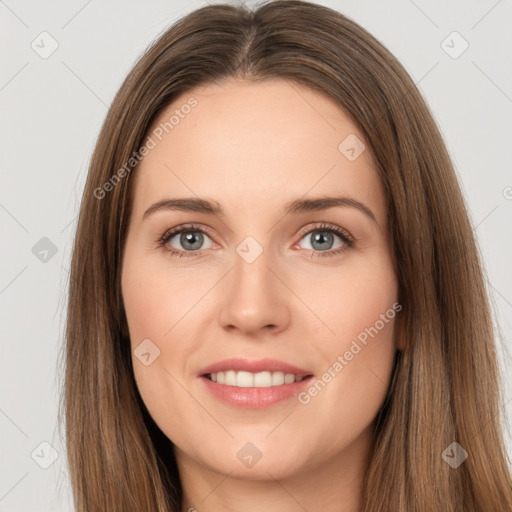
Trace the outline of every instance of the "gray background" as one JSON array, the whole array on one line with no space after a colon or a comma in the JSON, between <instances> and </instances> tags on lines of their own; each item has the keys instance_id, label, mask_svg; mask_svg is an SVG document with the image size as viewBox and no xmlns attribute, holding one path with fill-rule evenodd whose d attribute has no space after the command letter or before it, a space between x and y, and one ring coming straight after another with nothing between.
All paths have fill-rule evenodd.
<instances>
[{"instance_id":1,"label":"gray background","mask_svg":"<svg viewBox=\"0 0 512 512\"><path fill-rule=\"evenodd\" d=\"M1 159L0 218L2 233L0 292L2 339L0 358L0 461L0 511L29 511L72 510L64 445L56 426L61 380L58 357L62 347L70 252L77 212L92 149L108 107L123 79L144 48L175 20L206 2L148 1L4 1L0 1L0 43ZM317 2L338 10L357 21L379 39L398 57L420 88L438 122L458 172L487 271L487 280L494 308L495 322L503 334L498 341L503 369L511 375L512 365L507 351L512 337L512 277L509 267L512 256L512 177L511 168L512 114L512 0L430 1L423 0L353 1L338 0ZM509 424L512 417L512 388L510 375L504 383ZM59 46L47 59L39 55L50 50L53 39ZM470 47L459 56L466 40ZM509 452L512 444L507 433Z\"/></svg>"}]
</instances>

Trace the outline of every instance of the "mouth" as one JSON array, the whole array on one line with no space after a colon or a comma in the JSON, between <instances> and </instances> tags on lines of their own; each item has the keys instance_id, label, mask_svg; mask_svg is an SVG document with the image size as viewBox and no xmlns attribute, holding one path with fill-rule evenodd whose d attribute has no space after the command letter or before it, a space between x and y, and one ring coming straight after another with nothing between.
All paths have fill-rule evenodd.
<instances>
[{"instance_id":1,"label":"mouth","mask_svg":"<svg viewBox=\"0 0 512 512\"><path fill-rule=\"evenodd\" d=\"M239 359L232 359L219 362L202 369L198 376L204 384L207 390L215 397L224 403L233 406L248 408L261 408L269 406L278 402L296 397L313 377L313 373L281 361L268 359L254 361Z\"/></svg>"}]
</instances>

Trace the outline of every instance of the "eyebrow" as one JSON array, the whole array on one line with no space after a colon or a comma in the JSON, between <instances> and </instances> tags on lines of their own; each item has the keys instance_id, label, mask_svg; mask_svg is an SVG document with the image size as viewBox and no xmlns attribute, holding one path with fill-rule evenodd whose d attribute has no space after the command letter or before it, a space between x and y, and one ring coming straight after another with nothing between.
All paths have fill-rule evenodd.
<instances>
[{"instance_id":1,"label":"eyebrow","mask_svg":"<svg viewBox=\"0 0 512 512\"><path fill-rule=\"evenodd\" d=\"M300 198L286 203L284 207L284 214L299 214L307 212L323 210L335 207L349 207L356 208L377 224L377 220L371 209L361 202L349 197L343 196L335 197L322 197L307 199ZM150 206L143 214L143 220L158 211L166 210L177 211L189 211L198 212L211 215L218 215L223 216L224 212L218 202L204 199L191 197L192 198L180 198L164 199L157 202Z\"/></svg>"}]
</instances>

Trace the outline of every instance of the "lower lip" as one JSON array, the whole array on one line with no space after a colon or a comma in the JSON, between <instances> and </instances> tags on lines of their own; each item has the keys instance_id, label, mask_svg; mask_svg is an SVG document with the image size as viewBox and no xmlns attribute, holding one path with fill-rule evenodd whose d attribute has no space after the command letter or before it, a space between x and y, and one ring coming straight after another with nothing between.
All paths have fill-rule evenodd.
<instances>
[{"instance_id":1,"label":"lower lip","mask_svg":"<svg viewBox=\"0 0 512 512\"><path fill-rule=\"evenodd\" d=\"M203 376L199 378L205 383L208 390L216 397L225 403L234 406L245 408L260 409L297 396L304 387L307 386L312 376L306 377L301 381L288 384L260 388L250 387L240 387L221 384L216 383Z\"/></svg>"}]
</instances>

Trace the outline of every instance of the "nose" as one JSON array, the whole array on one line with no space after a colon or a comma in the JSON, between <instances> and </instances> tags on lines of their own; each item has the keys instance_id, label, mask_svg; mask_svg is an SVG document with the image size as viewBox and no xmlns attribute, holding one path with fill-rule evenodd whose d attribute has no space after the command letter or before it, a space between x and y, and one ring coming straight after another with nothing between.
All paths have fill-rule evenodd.
<instances>
[{"instance_id":1,"label":"nose","mask_svg":"<svg viewBox=\"0 0 512 512\"><path fill-rule=\"evenodd\" d=\"M272 261L267 252L263 252L254 262L249 263L237 254L235 254L233 270L226 277L224 288L219 320L222 328L248 335L257 336L260 332L266 335L270 333L275 334L287 328L290 321L290 309L289 305L292 295L284 283L286 279L276 268L276 264Z\"/></svg>"}]
</instances>

